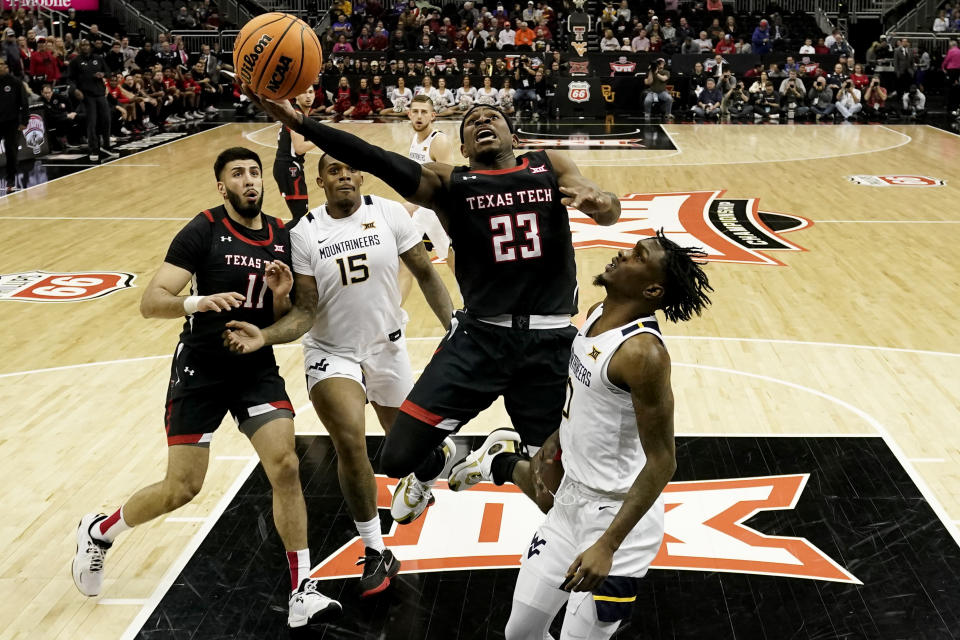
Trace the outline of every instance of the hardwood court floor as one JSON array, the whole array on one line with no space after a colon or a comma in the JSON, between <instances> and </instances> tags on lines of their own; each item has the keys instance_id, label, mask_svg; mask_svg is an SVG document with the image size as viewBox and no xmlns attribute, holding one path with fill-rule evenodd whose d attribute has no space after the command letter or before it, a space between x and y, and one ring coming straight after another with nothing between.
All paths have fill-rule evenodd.
<instances>
[{"instance_id":1,"label":"hardwood court floor","mask_svg":"<svg viewBox=\"0 0 960 640\"><path fill-rule=\"evenodd\" d=\"M703 317L681 326L664 325L674 364L678 434L882 435L953 534L960 516L960 347L959 176L960 137L926 126L746 126L678 125L665 127L678 148L673 151L570 151L586 174L619 195L725 191L724 199L759 199L759 210L803 216L814 224L780 237L806 250L766 252L780 264L714 263L709 268L715 304ZM267 212L287 216L271 175L276 125L231 124L0 199L3 240L0 273L118 271L136 274L135 287L87 302L40 304L0 300L4 330L0 338L0 454L5 513L0 528L0 638L120 639L151 597L195 534L213 523L241 472L251 464L252 449L228 422L216 435L206 486L197 500L177 512L126 534L109 554L104 590L100 599L85 599L76 592L69 574L75 524L83 512L116 507L136 488L161 478L166 460L160 409L179 322L144 320L138 314L139 289L151 278L176 230L201 209L218 204L211 165L218 150L241 143L259 149L265 162ZM289 346L276 352L296 408L298 433L324 432L304 394L299 347ZM423 367L441 331L416 289L408 299L410 350L415 369ZM599 298L590 281L615 251L607 247L577 251L582 310ZM405 152L411 136L406 124L350 124L343 127L389 149ZM845 179L848 175L926 175L947 180L945 187L861 187ZM507 422L502 408L496 405L468 426L463 433L484 433ZM682 218L669 208L691 198L677 195L663 202L655 220L678 233ZM368 193L392 195L377 179L367 177ZM311 187L311 205L320 205L322 193ZM437 266L446 283L454 283L446 266ZM368 432L380 432L370 413ZM455 136L455 123L440 126Z\"/></svg>"}]
</instances>

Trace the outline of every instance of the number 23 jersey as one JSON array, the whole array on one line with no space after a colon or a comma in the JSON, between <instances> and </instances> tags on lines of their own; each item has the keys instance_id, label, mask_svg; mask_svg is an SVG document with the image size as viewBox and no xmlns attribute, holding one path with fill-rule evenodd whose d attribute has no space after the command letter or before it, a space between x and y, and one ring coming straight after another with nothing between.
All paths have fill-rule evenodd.
<instances>
[{"instance_id":1,"label":"number 23 jersey","mask_svg":"<svg viewBox=\"0 0 960 640\"><path fill-rule=\"evenodd\" d=\"M386 341L399 337L403 322L400 293L397 280L399 256L422 241L404 207L397 202L364 194L359 208L348 217L337 219L328 214L326 204L314 209L301 219L291 231L293 272L316 278L318 294L318 308L314 324L303 340L304 345L331 353L363 358L378 351Z\"/></svg>"}]
</instances>

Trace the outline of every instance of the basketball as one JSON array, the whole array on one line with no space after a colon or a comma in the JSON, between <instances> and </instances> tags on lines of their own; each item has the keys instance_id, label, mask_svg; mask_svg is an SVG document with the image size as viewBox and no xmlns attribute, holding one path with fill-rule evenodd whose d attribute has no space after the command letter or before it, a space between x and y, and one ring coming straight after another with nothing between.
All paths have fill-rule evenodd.
<instances>
[{"instance_id":1,"label":"basketball","mask_svg":"<svg viewBox=\"0 0 960 640\"><path fill-rule=\"evenodd\" d=\"M245 24L238 35L234 47L234 67L240 82L250 86L256 94L275 100L291 98L303 92L316 82L322 63L322 54L319 39L308 24L292 15L276 12L259 15Z\"/></svg>"}]
</instances>

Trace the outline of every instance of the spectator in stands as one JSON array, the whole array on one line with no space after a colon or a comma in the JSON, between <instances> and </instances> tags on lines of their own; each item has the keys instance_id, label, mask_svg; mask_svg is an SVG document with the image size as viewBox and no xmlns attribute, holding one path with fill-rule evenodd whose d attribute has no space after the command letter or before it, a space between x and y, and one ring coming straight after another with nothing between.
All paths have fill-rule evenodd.
<instances>
[{"instance_id":1,"label":"spectator in stands","mask_svg":"<svg viewBox=\"0 0 960 640\"><path fill-rule=\"evenodd\" d=\"M902 98L902 112L905 117L910 118L922 119L925 115L925 104L926 100L925 96L916 84L912 84L904 94Z\"/></svg>"},{"instance_id":2,"label":"spectator in stands","mask_svg":"<svg viewBox=\"0 0 960 640\"><path fill-rule=\"evenodd\" d=\"M762 91L755 94L754 115L756 120L762 120L764 117L771 120L779 118L780 112L780 96L776 91L772 82L768 80L764 85Z\"/></svg>"},{"instance_id":3,"label":"spectator in stands","mask_svg":"<svg viewBox=\"0 0 960 640\"><path fill-rule=\"evenodd\" d=\"M754 81L749 88L749 91L754 97L763 91L765 85L770 81L765 70L760 75L754 78Z\"/></svg>"},{"instance_id":4,"label":"spectator in stands","mask_svg":"<svg viewBox=\"0 0 960 640\"><path fill-rule=\"evenodd\" d=\"M502 87L498 92L498 97L500 108L508 115L512 115L515 111L515 106L514 108L516 90L511 87L510 78L504 78Z\"/></svg>"},{"instance_id":5,"label":"spectator in stands","mask_svg":"<svg viewBox=\"0 0 960 640\"><path fill-rule=\"evenodd\" d=\"M335 44L333 45L332 53L336 54L341 53L353 53L354 51L352 45L348 42L345 34L340 33ZM428 42L429 44L429 38L427 38Z\"/></svg>"},{"instance_id":6,"label":"spectator in stands","mask_svg":"<svg viewBox=\"0 0 960 640\"><path fill-rule=\"evenodd\" d=\"M180 64L180 58L176 51L172 50L170 42L163 42L160 46L159 58L161 63L164 68L171 68Z\"/></svg>"},{"instance_id":7,"label":"spectator in stands","mask_svg":"<svg viewBox=\"0 0 960 640\"><path fill-rule=\"evenodd\" d=\"M614 35L612 29L606 29L604 32L604 37L600 42L600 50L603 52L608 52L619 51L621 46L619 40Z\"/></svg>"},{"instance_id":8,"label":"spectator in stands","mask_svg":"<svg viewBox=\"0 0 960 640\"><path fill-rule=\"evenodd\" d=\"M817 55L825 55L829 54L829 47L825 43L825 39L821 37L822 38L818 38L817 43L814 47L814 53Z\"/></svg>"},{"instance_id":9,"label":"spectator in stands","mask_svg":"<svg viewBox=\"0 0 960 640\"><path fill-rule=\"evenodd\" d=\"M720 54L716 54L714 57L705 61L703 67L706 74L716 77L719 77L723 75L724 70L728 69L729 65L728 61Z\"/></svg>"},{"instance_id":10,"label":"spectator in stands","mask_svg":"<svg viewBox=\"0 0 960 640\"><path fill-rule=\"evenodd\" d=\"M837 95L836 104L836 110L843 120L847 121L862 110L861 97L861 92L855 88L851 79L846 79Z\"/></svg>"},{"instance_id":11,"label":"spectator in stands","mask_svg":"<svg viewBox=\"0 0 960 640\"><path fill-rule=\"evenodd\" d=\"M955 8L951 15L951 26L950 31L955 32L960 32L960 9Z\"/></svg>"},{"instance_id":12,"label":"spectator in stands","mask_svg":"<svg viewBox=\"0 0 960 640\"><path fill-rule=\"evenodd\" d=\"M782 79L787 77L787 73L781 69L777 63L771 63L767 72L767 74L771 81Z\"/></svg>"},{"instance_id":13,"label":"spectator in stands","mask_svg":"<svg viewBox=\"0 0 960 640\"><path fill-rule=\"evenodd\" d=\"M812 78L819 76L825 76L826 74L820 68L818 62L813 62L809 56L805 56L801 59L800 66L800 75Z\"/></svg>"},{"instance_id":14,"label":"spectator in stands","mask_svg":"<svg viewBox=\"0 0 960 640\"><path fill-rule=\"evenodd\" d=\"M135 66L142 70L147 70L153 67L153 65L160 61L160 57L157 51L153 50L153 43L150 41L145 41L143 46L136 54L134 61Z\"/></svg>"},{"instance_id":15,"label":"spectator in stands","mask_svg":"<svg viewBox=\"0 0 960 640\"><path fill-rule=\"evenodd\" d=\"M683 42L689 37L692 40L695 33L693 29L689 24L686 17L680 17L676 32L676 37L678 41Z\"/></svg>"},{"instance_id":16,"label":"spectator in stands","mask_svg":"<svg viewBox=\"0 0 960 640\"><path fill-rule=\"evenodd\" d=\"M799 54L804 55L808 55L815 54L816 52L811 38L806 38L803 45L799 48Z\"/></svg>"},{"instance_id":17,"label":"spectator in stands","mask_svg":"<svg viewBox=\"0 0 960 640\"><path fill-rule=\"evenodd\" d=\"M707 29L708 36L711 38L712 42L717 43L723 39L724 33L723 27L721 26L719 18L713 18L711 25Z\"/></svg>"},{"instance_id":18,"label":"spectator in stands","mask_svg":"<svg viewBox=\"0 0 960 640\"><path fill-rule=\"evenodd\" d=\"M659 103L665 117L668 121L673 119L672 112L673 97L666 89L666 83L670 77L670 73L666 68L666 61L661 57L651 64L643 81L647 91L643 103L645 117L651 118L653 105Z\"/></svg>"},{"instance_id":19,"label":"spectator in stands","mask_svg":"<svg viewBox=\"0 0 960 640\"><path fill-rule=\"evenodd\" d=\"M55 52L53 40L44 40L40 50L32 56L30 69L31 83L33 90L39 93L45 83L55 84L60 78L65 65Z\"/></svg>"},{"instance_id":20,"label":"spectator in stands","mask_svg":"<svg viewBox=\"0 0 960 640\"><path fill-rule=\"evenodd\" d=\"M942 33L948 31L950 25L950 21L946 14L946 10L941 9L933 22L932 31L936 33Z\"/></svg>"},{"instance_id":21,"label":"spectator in stands","mask_svg":"<svg viewBox=\"0 0 960 640\"><path fill-rule=\"evenodd\" d=\"M664 22L661 28L662 39L666 42L675 43L677 36L677 30L674 26L671 18L667 17Z\"/></svg>"},{"instance_id":22,"label":"spectator in stands","mask_svg":"<svg viewBox=\"0 0 960 640\"><path fill-rule=\"evenodd\" d=\"M684 40L680 48L680 53L683 55L700 55L700 45L694 42L691 36L687 36Z\"/></svg>"},{"instance_id":23,"label":"spectator in stands","mask_svg":"<svg viewBox=\"0 0 960 640\"><path fill-rule=\"evenodd\" d=\"M746 41L745 37L739 37L736 46L736 53L741 54L753 54L753 49L752 44Z\"/></svg>"},{"instance_id":24,"label":"spectator in stands","mask_svg":"<svg viewBox=\"0 0 960 640\"><path fill-rule=\"evenodd\" d=\"M839 98L839 91L848 78L847 74L844 72L843 65L839 63L834 65L834 71L827 76L827 84L836 94Z\"/></svg>"},{"instance_id":25,"label":"spectator in stands","mask_svg":"<svg viewBox=\"0 0 960 640\"><path fill-rule=\"evenodd\" d=\"M772 41L773 50L782 51L786 50L789 39L789 28L783 23L783 19L780 13L772 13L771 18L772 23L770 29Z\"/></svg>"},{"instance_id":26,"label":"spectator in stands","mask_svg":"<svg viewBox=\"0 0 960 640\"><path fill-rule=\"evenodd\" d=\"M731 34L724 34L722 39L718 43L715 49L715 53L723 55L727 55L736 54L736 45L733 41Z\"/></svg>"},{"instance_id":27,"label":"spectator in stands","mask_svg":"<svg viewBox=\"0 0 960 640\"><path fill-rule=\"evenodd\" d=\"M124 56L122 51L120 42L115 40L112 45L111 48L104 57L104 61L106 62L108 69L112 72L122 71L124 68Z\"/></svg>"},{"instance_id":28,"label":"spectator in stands","mask_svg":"<svg viewBox=\"0 0 960 640\"><path fill-rule=\"evenodd\" d=\"M737 83L725 93L723 101L721 104L721 112L726 114L733 118L737 118L749 116L752 112L752 106L750 103L750 95L746 90L743 81Z\"/></svg>"},{"instance_id":29,"label":"spectator in stands","mask_svg":"<svg viewBox=\"0 0 960 640\"><path fill-rule=\"evenodd\" d=\"M18 46L16 33L13 28L7 27L4 31L4 39L0 55L6 60L9 72L15 78L22 80L24 75L24 71Z\"/></svg>"},{"instance_id":30,"label":"spectator in stands","mask_svg":"<svg viewBox=\"0 0 960 640\"><path fill-rule=\"evenodd\" d=\"M37 39L41 38L48 39L50 35L47 29L45 21L43 17L38 17L34 29Z\"/></svg>"},{"instance_id":31,"label":"spectator in stands","mask_svg":"<svg viewBox=\"0 0 960 640\"><path fill-rule=\"evenodd\" d=\"M686 102L691 108L697 104L700 92L705 88L708 75L706 74L703 63L695 62L693 70L688 79L688 83L689 93L687 97L688 101Z\"/></svg>"},{"instance_id":32,"label":"spectator in stands","mask_svg":"<svg viewBox=\"0 0 960 640\"><path fill-rule=\"evenodd\" d=\"M853 83L853 86L862 92L867 86L871 79L864 73L863 65L858 63L854 65L853 73L850 74L850 79Z\"/></svg>"},{"instance_id":33,"label":"spectator in stands","mask_svg":"<svg viewBox=\"0 0 960 640\"><path fill-rule=\"evenodd\" d=\"M835 37L834 43L830 46L829 51L830 54L837 55L843 54L849 56L853 56L853 50L845 40L842 34L838 33Z\"/></svg>"},{"instance_id":34,"label":"spectator in stands","mask_svg":"<svg viewBox=\"0 0 960 640\"><path fill-rule=\"evenodd\" d=\"M885 105L888 93L886 89L881 86L879 75L874 75L871 79L864 95L863 103L863 114L869 120L886 120L887 116L887 110Z\"/></svg>"},{"instance_id":35,"label":"spectator in stands","mask_svg":"<svg viewBox=\"0 0 960 640\"><path fill-rule=\"evenodd\" d=\"M477 94L476 88L472 86L468 75L465 75L462 80L462 85L456 92L456 99L455 111L461 114L464 113L474 105ZM518 105L520 105L519 98L520 91L518 91ZM528 83L531 89L532 89L532 83Z\"/></svg>"},{"instance_id":36,"label":"spectator in stands","mask_svg":"<svg viewBox=\"0 0 960 640\"><path fill-rule=\"evenodd\" d=\"M635 52L645 52L650 50L650 41L645 30L641 28L631 42L631 49Z\"/></svg>"},{"instance_id":37,"label":"spectator in stands","mask_svg":"<svg viewBox=\"0 0 960 640\"><path fill-rule=\"evenodd\" d=\"M500 50L507 51L512 51L515 49L516 41L516 32L513 30L509 21L505 21L502 28L497 35L497 46Z\"/></svg>"},{"instance_id":38,"label":"spectator in stands","mask_svg":"<svg viewBox=\"0 0 960 640\"><path fill-rule=\"evenodd\" d=\"M184 30L194 29L196 25L196 20L189 12L186 6L181 6L173 18L173 24L175 29Z\"/></svg>"},{"instance_id":39,"label":"spectator in stands","mask_svg":"<svg viewBox=\"0 0 960 640\"><path fill-rule=\"evenodd\" d=\"M695 53L709 53L713 51L714 46L713 42L709 37L706 31L700 31L699 38L693 41L700 49Z\"/></svg>"},{"instance_id":40,"label":"spectator in stands","mask_svg":"<svg viewBox=\"0 0 960 640\"><path fill-rule=\"evenodd\" d=\"M781 96L781 110L787 114L787 119L791 121L795 117L805 117L810 111L805 102L805 98L806 94L801 80L797 78L795 72L791 72L791 76L785 80L780 92Z\"/></svg>"},{"instance_id":41,"label":"spectator in stands","mask_svg":"<svg viewBox=\"0 0 960 640\"><path fill-rule=\"evenodd\" d=\"M956 38L949 39L949 48L941 64L942 71L946 74L947 80L947 98L946 103L947 109L952 115L956 116L960 115L957 110L960 103L960 49Z\"/></svg>"},{"instance_id":42,"label":"spectator in stands","mask_svg":"<svg viewBox=\"0 0 960 640\"><path fill-rule=\"evenodd\" d=\"M692 109L694 116L698 117L719 118L722 99L722 95L713 77L706 78L706 85L699 94L696 105Z\"/></svg>"},{"instance_id":43,"label":"spectator in stands","mask_svg":"<svg viewBox=\"0 0 960 640\"><path fill-rule=\"evenodd\" d=\"M515 35L515 45L517 50L524 51L534 51L533 45L536 35L534 31L529 26L528 22L524 21L521 21Z\"/></svg>"},{"instance_id":44,"label":"spectator in stands","mask_svg":"<svg viewBox=\"0 0 960 640\"><path fill-rule=\"evenodd\" d=\"M755 29L752 36L752 52L759 55L764 55L772 52L772 46L771 35L768 21L763 18Z\"/></svg>"}]
</instances>

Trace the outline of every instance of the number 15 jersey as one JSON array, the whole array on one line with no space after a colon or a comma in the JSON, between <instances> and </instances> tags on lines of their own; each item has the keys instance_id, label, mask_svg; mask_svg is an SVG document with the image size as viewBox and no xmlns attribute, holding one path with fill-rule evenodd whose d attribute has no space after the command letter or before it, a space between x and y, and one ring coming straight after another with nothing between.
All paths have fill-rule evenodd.
<instances>
[{"instance_id":1,"label":"number 15 jersey","mask_svg":"<svg viewBox=\"0 0 960 640\"><path fill-rule=\"evenodd\" d=\"M347 218L335 219L328 214L326 204L314 209L301 219L291 231L293 272L313 276L317 281L318 307L314 324L303 340L304 345L330 353L364 358L380 350L384 343L399 337L403 322L400 293L397 279L400 256L422 240L404 207L399 203L375 196L364 195L359 208Z\"/></svg>"}]
</instances>

